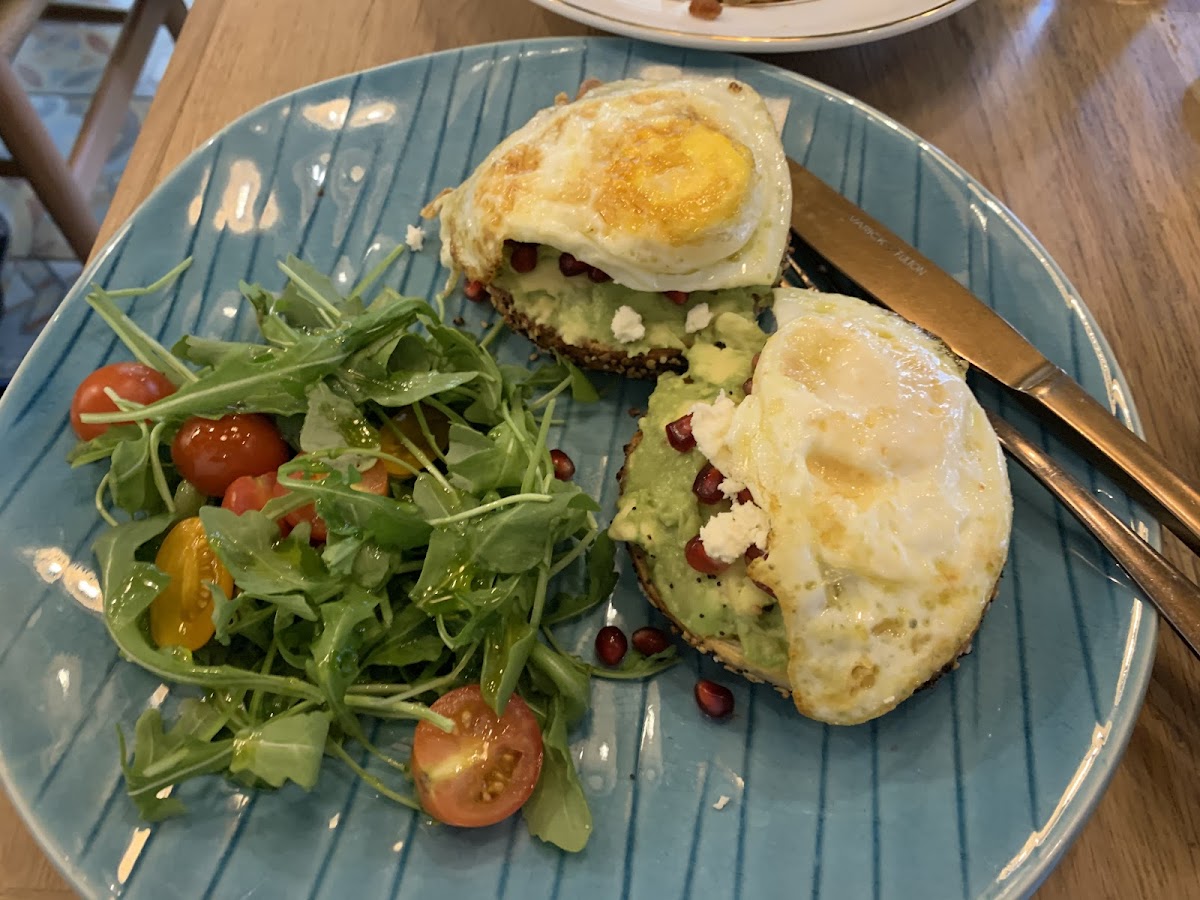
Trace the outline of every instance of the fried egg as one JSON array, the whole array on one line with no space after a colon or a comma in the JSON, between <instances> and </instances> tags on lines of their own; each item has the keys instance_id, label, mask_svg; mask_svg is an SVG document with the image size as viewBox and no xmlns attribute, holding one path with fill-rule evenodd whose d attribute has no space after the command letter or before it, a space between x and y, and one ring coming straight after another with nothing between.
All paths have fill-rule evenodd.
<instances>
[{"instance_id":1,"label":"fried egg","mask_svg":"<svg viewBox=\"0 0 1200 900\"><path fill-rule=\"evenodd\" d=\"M619 284L642 291L691 291L774 284L786 245L792 192L784 152L767 105L748 84L727 78L686 78L668 81L623 80L593 89L580 99L545 109L499 145L462 185L433 201L426 214L440 216L443 265L488 284L502 263L505 240L549 245L606 272Z\"/></svg>"},{"instance_id":2,"label":"fried egg","mask_svg":"<svg viewBox=\"0 0 1200 900\"><path fill-rule=\"evenodd\" d=\"M1012 501L1003 454L984 412L965 382L965 366L935 339L895 315L856 299L809 291L777 289L775 308L782 327L767 340L753 375L752 392L734 408L727 397L696 407L692 424L701 451L729 479L746 485L768 521L767 555L748 564L749 577L773 591L781 608L789 647L787 673L796 706L805 715L836 724L860 723L887 712L942 670L970 645L1006 560L1012 517Z\"/></svg>"}]
</instances>

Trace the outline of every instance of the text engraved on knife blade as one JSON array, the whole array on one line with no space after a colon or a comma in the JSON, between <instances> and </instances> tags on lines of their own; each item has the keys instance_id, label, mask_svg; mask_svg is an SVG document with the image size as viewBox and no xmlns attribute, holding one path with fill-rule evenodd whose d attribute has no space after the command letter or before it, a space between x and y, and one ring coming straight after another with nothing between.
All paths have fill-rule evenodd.
<instances>
[{"instance_id":1,"label":"text engraved on knife blade","mask_svg":"<svg viewBox=\"0 0 1200 900\"><path fill-rule=\"evenodd\" d=\"M892 253L892 255L914 273L920 275L926 274L928 268L901 248L894 246L890 241L867 222L856 215L851 214L847 219L876 244Z\"/></svg>"}]
</instances>

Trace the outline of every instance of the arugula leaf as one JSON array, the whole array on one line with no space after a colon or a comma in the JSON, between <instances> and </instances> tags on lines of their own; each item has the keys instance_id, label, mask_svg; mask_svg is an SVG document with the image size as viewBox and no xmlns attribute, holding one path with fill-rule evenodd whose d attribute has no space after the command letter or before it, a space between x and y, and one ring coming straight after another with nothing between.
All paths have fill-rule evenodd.
<instances>
[{"instance_id":1,"label":"arugula leaf","mask_svg":"<svg viewBox=\"0 0 1200 900\"><path fill-rule=\"evenodd\" d=\"M94 284L86 298L87 302L113 330L138 361L160 372L176 385L183 385L196 380L196 375L185 366L116 306L114 299L118 297L136 297L151 294L165 287L190 266L189 258L147 288L110 292Z\"/></svg>"},{"instance_id":2,"label":"arugula leaf","mask_svg":"<svg viewBox=\"0 0 1200 900\"><path fill-rule=\"evenodd\" d=\"M201 380L184 385L177 392L146 406L139 414L153 420L180 420L192 415L217 417L233 411L244 410L285 415L303 412L307 409L306 390L311 381L332 372L347 354L347 350L337 342L306 336L287 349L254 346L226 356ZM128 413L114 412L89 415L88 422L117 422Z\"/></svg>"},{"instance_id":3,"label":"arugula leaf","mask_svg":"<svg viewBox=\"0 0 1200 900\"><path fill-rule=\"evenodd\" d=\"M427 545L424 563L417 582L410 590L410 598L415 605L431 616L440 612L438 605L454 597L458 592L468 590L473 579L473 573L465 551L466 538L460 529L452 527L434 529ZM458 608L451 605L450 610Z\"/></svg>"},{"instance_id":4,"label":"arugula leaf","mask_svg":"<svg viewBox=\"0 0 1200 900\"><path fill-rule=\"evenodd\" d=\"M599 400L599 394L590 380L575 364L568 359L560 356L559 363L567 369L571 382L572 397L576 402L591 403Z\"/></svg>"},{"instance_id":5,"label":"arugula leaf","mask_svg":"<svg viewBox=\"0 0 1200 900\"><path fill-rule=\"evenodd\" d=\"M427 521L460 512L464 509L464 500L463 496L426 472L423 472L415 479L412 498L421 514Z\"/></svg>"},{"instance_id":6,"label":"arugula leaf","mask_svg":"<svg viewBox=\"0 0 1200 900\"><path fill-rule=\"evenodd\" d=\"M309 791L316 785L330 723L330 716L324 712L309 712L273 718L261 725L239 731L233 740L232 757L227 767L232 774L247 772L278 789L289 779Z\"/></svg>"},{"instance_id":7,"label":"arugula leaf","mask_svg":"<svg viewBox=\"0 0 1200 900\"><path fill-rule=\"evenodd\" d=\"M235 616L247 598L243 592L230 599L218 583L212 582L206 582L212 599L212 619L214 626L214 637L220 644L228 646L230 642L229 628Z\"/></svg>"},{"instance_id":8,"label":"arugula leaf","mask_svg":"<svg viewBox=\"0 0 1200 900\"><path fill-rule=\"evenodd\" d=\"M507 423L501 423L483 435L472 428L455 423L449 427L449 444L446 456L451 485L476 494L504 488L519 488L529 463L529 456L523 443Z\"/></svg>"},{"instance_id":9,"label":"arugula leaf","mask_svg":"<svg viewBox=\"0 0 1200 900\"><path fill-rule=\"evenodd\" d=\"M477 393L474 401L463 414L468 420L490 425L497 424L501 419L500 409L503 404L503 378L495 359L469 335L457 329L439 324L430 316L423 321L427 331L440 350L444 367L457 372L479 372L479 377L474 386Z\"/></svg>"},{"instance_id":10,"label":"arugula leaf","mask_svg":"<svg viewBox=\"0 0 1200 900\"><path fill-rule=\"evenodd\" d=\"M468 383L479 375L475 372L454 372L450 373L428 372L402 372L387 378L372 377L361 369L351 369L344 376L352 393L360 403L371 401L390 408L404 407Z\"/></svg>"},{"instance_id":11,"label":"arugula leaf","mask_svg":"<svg viewBox=\"0 0 1200 900\"><path fill-rule=\"evenodd\" d=\"M522 503L504 507L471 520L467 543L472 559L477 565L499 573L519 573L534 568L543 557L547 536L556 539L566 538L584 526L588 512L597 508L595 502L572 485L558 490L547 503Z\"/></svg>"},{"instance_id":12,"label":"arugula leaf","mask_svg":"<svg viewBox=\"0 0 1200 900\"><path fill-rule=\"evenodd\" d=\"M586 713L590 704L591 683L587 667L580 664L576 658L559 652L538 641L532 648L529 660L534 670L542 674L562 704L562 713L568 727L580 721Z\"/></svg>"},{"instance_id":13,"label":"arugula leaf","mask_svg":"<svg viewBox=\"0 0 1200 900\"><path fill-rule=\"evenodd\" d=\"M123 734L118 730L122 768L128 793L145 821L154 822L186 812L184 804L176 797L160 793L190 778L226 770L233 753L233 740L212 741L228 718L214 706L190 698L181 704L181 712L173 728L164 733L160 711L156 708L147 709L139 718L135 726L135 749L132 758L128 758Z\"/></svg>"},{"instance_id":14,"label":"arugula leaf","mask_svg":"<svg viewBox=\"0 0 1200 900\"><path fill-rule=\"evenodd\" d=\"M545 625L557 624L579 616L594 608L610 596L617 583L618 575L615 566L615 544L606 531L600 531L587 555L587 590L580 594L570 594L560 593L554 600L551 608L541 622Z\"/></svg>"},{"instance_id":15,"label":"arugula leaf","mask_svg":"<svg viewBox=\"0 0 1200 900\"><path fill-rule=\"evenodd\" d=\"M530 798L522 808L522 813L531 834L568 852L579 852L586 846L592 830L592 816L577 772L575 768L567 738L566 717L561 699L554 698L547 721L543 725L543 764L539 780Z\"/></svg>"},{"instance_id":16,"label":"arugula leaf","mask_svg":"<svg viewBox=\"0 0 1200 900\"><path fill-rule=\"evenodd\" d=\"M303 495L315 501L317 512L325 522L329 533L344 536L368 535L381 546L404 550L418 547L427 543L431 530L412 500L398 500L354 490L349 479L357 477L357 471L341 472L311 458L300 458L279 468L279 480L293 493ZM308 480L316 476L321 480Z\"/></svg>"},{"instance_id":17,"label":"arugula leaf","mask_svg":"<svg viewBox=\"0 0 1200 900\"><path fill-rule=\"evenodd\" d=\"M299 437L300 447L306 453L344 448L362 448L378 450L380 446L379 433L367 420L353 401L336 393L323 381L318 381L309 388L307 410ZM345 454L330 464L343 469L352 465L373 464L373 458L352 454Z\"/></svg>"},{"instance_id":18,"label":"arugula leaf","mask_svg":"<svg viewBox=\"0 0 1200 900\"><path fill-rule=\"evenodd\" d=\"M275 311L276 297L258 285L251 285L243 281L238 284L242 295L254 308L259 329L264 339L270 344L281 347L292 346L299 338L299 334L285 316Z\"/></svg>"},{"instance_id":19,"label":"arugula leaf","mask_svg":"<svg viewBox=\"0 0 1200 900\"><path fill-rule=\"evenodd\" d=\"M322 626L320 635L312 646L312 658L307 664L307 673L310 680L318 686L342 727L347 733L355 734L360 730L356 719L345 707L344 700L346 689L357 676L362 664L359 654L363 641L363 631L357 627L373 617L380 598L354 587L340 600L322 605L320 611Z\"/></svg>"},{"instance_id":20,"label":"arugula leaf","mask_svg":"<svg viewBox=\"0 0 1200 900\"><path fill-rule=\"evenodd\" d=\"M110 426L104 433L88 441L80 441L68 454L67 461L74 468L110 457L116 449L127 442L138 440L141 430L136 424Z\"/></svg>"},{"instance_id":21,"label":"arugula leaf","mask_svg":"<svg viewBox=\"0 0 1200 900\"><path fill-rule=\"evenodd\" d=\"M276 311L294 319L298 316L308 318L331 328L340 321L345 300L334 286L331 279L310 264L290 254L285 261L278 264L279 268L289 277L289 282L276 305Z\"/></svg>"},{"instance_id":22,"label":"arugula leaf","mask_svg":"<svg viewBox=\"0 0 1200 900\"><path fill-rule=\"evenodd\" d=\"M220 507L206 506L199 513L210 545L242 591L263 599L280 598L299 595L318 605L341 592L345 580L329 573L318 553L309 543L293 539L280 540L278 525L254 509L241 515ZM293 610L307 619L316 617L307 607L304 612Z\"/></svg>"},{"instance_id":23,"label":"arugula leaf","mask_svg":"<svg viewBox=\"0 0 1200 900\"><path fill-rule=\"evenodd\" d=\"M422 662L435 662L441 660L446 654L446 647L441 638L436 632L424 634L408 634L389 639L376 647L366 661L369 666L391 666L399 668Z\"/></svg>"},{"instance_id":24,"label":"arugula leaf","mask_svg":"<svg viewBox=\"0 0 1200 900\"><path fill-rule=\"evenodd\" d=\"M190 335L183 335L172 348L172 354L203 367L214 367L230 357L247 354L261 349L261 345L239 342L233 342L202 338Z\"/></svg>"},{"instance_id":25,"label":"arugula leaf","mask_svg":"<svg viewBox=\"0 0 1200 900\"><path fill-rule=\"evenodd\" d=\"M502 715L537 640L537 628L526 620L528 612L517 607L503 623L491 633L485 641L480 686L483 697L497 715Z\"/></svg>"},{"instance_id":26,"label":"arugula leaf","mask_svg":"<svg viewBox=\"0 0 1200 900\"><path fill-rule=\"evenodd\" d=\"M156 512L162 509L162 500L154 484L153 470L151 466L151 455L159 452L149 430L141 429L137 438L124 441L115 447L112 453L108 485L114 503L120 508L131 514L144 511Z\"/></svg>"}]
</instances>

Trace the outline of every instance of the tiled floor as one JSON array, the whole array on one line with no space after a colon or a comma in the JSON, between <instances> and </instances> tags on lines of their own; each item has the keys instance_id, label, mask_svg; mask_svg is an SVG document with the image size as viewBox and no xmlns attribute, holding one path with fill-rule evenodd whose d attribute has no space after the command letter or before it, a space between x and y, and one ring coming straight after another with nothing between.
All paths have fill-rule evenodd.
<instances>
[{"instance_id":1,"label":"tiled floor","mask_svg":"<svg viewBox=\"0 0 1200 900\"><path fill-rule=\"evenodd\" d=\"M8 218L12 232L9 256L0 273L5 302L0 317L0 386L7 383L25 353L81 270L52 222L37 206L27 185L18 180L0 178L0 214ZM17 55L14 67L56 143L66 152L73 141L118 32L116 27L51 22L38 24ZM91 198L97 220L104 216L150 102L174 47L165 29L161 29L139 81L120 138ZM110 0L109 6L128 6L128 1Z\"/></svg>"}]
</instances>

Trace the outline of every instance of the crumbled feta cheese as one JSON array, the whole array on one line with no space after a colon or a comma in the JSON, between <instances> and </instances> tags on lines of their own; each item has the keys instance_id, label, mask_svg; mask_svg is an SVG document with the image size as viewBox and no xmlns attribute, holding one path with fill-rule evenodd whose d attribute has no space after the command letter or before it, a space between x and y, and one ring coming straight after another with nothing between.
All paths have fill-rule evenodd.
<instances>
[{"instance_id":1,"label":"crumbled feta cheese","mask_svg":"<svg viewBox=\"0 0 1200 900\"><path fill-rule=\"evenodd\" d=\"M716 463L726 446L728 433L732 425L733 415L737 405L722 391L712 403L697 403L692 408L692 431L700 451L705 458Z\"/></svg>"},{"instance_id":2,"label":"crumbled feta cheese","mask_svg":"<svg viewBox=\"0 0 1200 900\"><path fill-rule=\"evenodd\" d=\"M752 544L766 548L770 525L766 513L755 504L735 504L731 510L711 517L699 532L706 554L714 560L728 563L740 558Z\"/></svg>"},{"instance_id":3,"label":"crumbled feta cheese","mask_svg":"<svg viewBox=\"0 0 1200 900\"><path fill-rule=\"evenodd\" d=\"M425 236L425 232L423 228L419 226L408 225L406 232L405 243L413 252L420 252L423 248Z\"/></svg>"},{"instance_id":4,"label":"crumbled feta cheese","mask_svg":"<svg viewBox=\"0 0 1200 900\"><path fill-rule=\"evenodd\" d=\"M717 801L712 806L713 810L719 811L723 810L732 799L726 795L721 795Z\"/></svg>"},{"instance_id":5,"label":"crumbled feta cheese","mask_svg":"<svg viewBox=\"0 0 1200 900\"><path fill-rule=\"evenodd\" d=\"M641 315L628 306L622 306L617 309L612 320L611 327L614 336L622 343L629 343L641 339L645 334L645 328Z\"/></svg>"},{"instance_id":6,"label":"crumbled feta cheese","mask_svg":"<svg viewBox=\"0 0 1200 900\"><path fill-rule=\"evenodd\" d=\"M746 488L746 485L734 479L726 477L720 484L719 488L721 492L726 499L734 499L740 492Z\"/></svg>"},{"instance_id":7,"label":"crumbled feta cheese","mask_svg":"<svg viewBox=\"0 0 1200 900\"><path fill-rule=\"evenodd\" d=\"M713 319L713 315L707 303L701 303L693 307L688 311L685 322L685 332L690 334L701 330L707 326Z\"/></svg>"}]
</instances>

